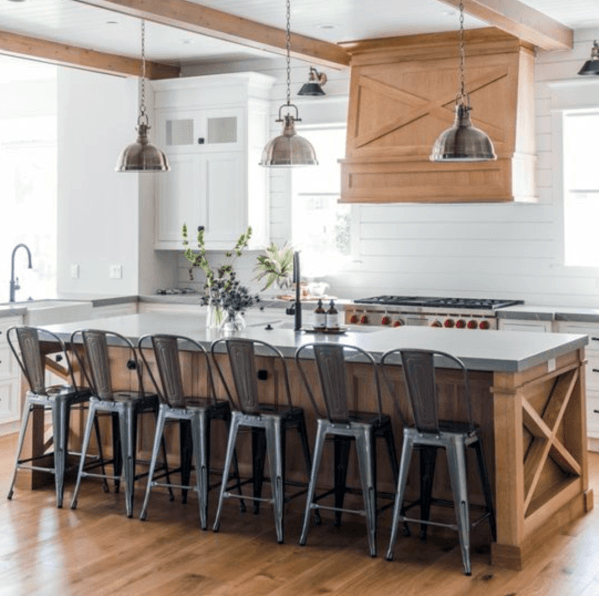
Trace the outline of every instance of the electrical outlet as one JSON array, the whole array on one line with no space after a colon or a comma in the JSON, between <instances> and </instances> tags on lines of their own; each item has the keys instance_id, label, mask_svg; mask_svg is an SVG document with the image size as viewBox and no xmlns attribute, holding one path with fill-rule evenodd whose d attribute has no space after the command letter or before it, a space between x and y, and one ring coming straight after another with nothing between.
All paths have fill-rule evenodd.
<instances>
[{"instance_id":1,"label":"electrical outlet","mask_svg":"<svg viewBox=\"0 0 599 596\"><path fill-rule=\"evenodd\" d=\"M79 264L71 264L70 269L70 274L72 279L78 279L80 275L80 269Z\"/></svg>"},{"instance_id":2,"label":"electrical outlet","mask_svg":"<svg viewBox=\"0 0 599 596\"><path fill-rule=\"evenodd\" d=\"M109 277L112 279L121 279L122 277L122 265L111 265L110 268L109 273Z\"/></svg>"}]
</instances>

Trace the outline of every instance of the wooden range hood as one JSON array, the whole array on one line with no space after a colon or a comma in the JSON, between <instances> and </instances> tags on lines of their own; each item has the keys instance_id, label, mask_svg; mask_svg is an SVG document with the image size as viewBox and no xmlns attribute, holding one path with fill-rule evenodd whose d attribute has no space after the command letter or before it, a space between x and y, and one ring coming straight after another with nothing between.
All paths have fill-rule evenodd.
<instances>
[{"instance_id":1,"label":"wooden range hood","mask_svg":"<svg viewBox=\"0 0 599 596\"><path fill-rule=\"evenodd\" d=\"M466 89L470 95L473 124L491 136L498 157L497 161L477 163L435 163L428 160L432 147L439 134L453 123L455 99L459 86L458 36L455 32L409 36L344 44L352 54L346 156L341 162L342 180L341 203L365 203L425 202L430 203L535 201L534 96L534 47L494 27L466 31Z\"/></svg>"}]
</instances>

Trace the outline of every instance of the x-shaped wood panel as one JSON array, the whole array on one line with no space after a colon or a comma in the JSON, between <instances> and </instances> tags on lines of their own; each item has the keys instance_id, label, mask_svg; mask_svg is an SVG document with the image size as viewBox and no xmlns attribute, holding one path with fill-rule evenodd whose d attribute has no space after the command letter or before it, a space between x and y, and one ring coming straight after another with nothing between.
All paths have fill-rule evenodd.
<instances>
[{"instance_id":1,"label":"x-shaped wood panel","mask_svg":"<svg viewBox=\"0 0 599 596\"><path fill-rule=\"evenodd\" d=\"M524 511L528 509L536 489L548 456L552 459L562 471L570 475L581 476L581 466L558 438L557 434L561 423L579 376L579 370L575 369L561 375L553 386L549 398L542 414L538 414L534 407L524 398L523 403L523 423L526 429L532 434L533 438L524 459L524 486L525 492Z\"/></svg>"},{"instance_id":2,"label":"x-shaped wood panel","mask_svg":"<svg viewBox=\"0 0 599 596\"><path fill-rule=\"evenodd\" d=\"M413 106L411 110L386 124L373 130L356 137L353 142L354 148L360 148L406 125L427 115L433 116L445 121L449 124L453 123L454 117L455 93L439 95L435 95L431 98L424 98L417 95L376 80L363 74L359 81L359 86L403 103ZM506 68L496 68L470 82L468 86L471 93L496 82L508 75ZM491 136L498 142L504 142L504 130L479 118L478 121Z\"/></svg>"}]
</instances>

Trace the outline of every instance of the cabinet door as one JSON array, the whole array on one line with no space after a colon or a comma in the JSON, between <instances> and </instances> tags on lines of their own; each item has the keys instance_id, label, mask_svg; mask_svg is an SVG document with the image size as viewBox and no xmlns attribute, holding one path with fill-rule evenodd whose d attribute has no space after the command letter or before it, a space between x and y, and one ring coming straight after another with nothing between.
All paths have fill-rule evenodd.
<instances>
[{"instance_id":1,"label":"cabinet door","mask_svg":"<svg viewBox=\"0 0 599 596\"><path fill-rule=\"evenodd\" d=\"M202 222L206 230L206 244L209 249L231 249L240 235L247 228L247 190L244 185L245 177L245 161L242 153L234 152L232 153L220 153L204 156L205 164L206 214L206 219Z\"/></svg>"},{"instance_id":2,"label":"cabinet door","mask_svg":"<svg viewBox=\"0 0 599 596\"><path fill-rule=\"evenodd\" d=\"M156 138L159 146L166 152L168 156L192 151L200 153L208 151L222 151L239 150L244 146L243 131L243 110L238 108L228 108L224 109L196 110L159 110L156 117L157 129Z\"/></svg>"},{"instance_id":3,"label":"cabinet door","mask_svg":"<svg viewBox=\"0 0 599 596\"><path fill-rule=\"evenodd\" d=\"M185 222L189 229L189 238L193 241L196 235L197 226L205 221L205 195L204 191L205 173L205 162L199 155L186 153L179 155L170 155L169 160L171 171L158 177L156 220L156 248L170 249L177 248L183 249L181 232L182 226Z\"/></svg>"}]
</instances>

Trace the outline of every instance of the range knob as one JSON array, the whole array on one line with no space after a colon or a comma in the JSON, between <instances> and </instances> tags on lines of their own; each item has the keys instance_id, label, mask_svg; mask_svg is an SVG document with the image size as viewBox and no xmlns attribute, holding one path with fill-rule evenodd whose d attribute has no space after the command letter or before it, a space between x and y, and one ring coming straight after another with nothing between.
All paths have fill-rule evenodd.
<instances>
[{"instance_id":1,"label":"range knob","mask_svg":"<svg viewBox=\"0 0 599 596\"><path fill-rule=\"evenodd\" d=\"M435 319L430 325L432 327L441 327L443 326L441 322L439 320Z\"/></svg>"},{"instance_id":2,"label":"range knob","mask_svg":"<svg viewBox=\"0 0 599 596\"><path fill-rule=\"evenodd\" d=\"M460 319L456 321L455 326L456 328L460 328L461 329L466 327L466 323L464 320Z\"/></svg>"},{"instance_id":3,"label":"range knob","mask_svg":"<svg viewBox=\"0 0 599 596\"><path fill-rule=\"evenodd\" d=\"M454 320L452 319L446 319L444 322L444 327L447 328L453 328L455 324Z\"/></svg>"},{"instance_id":4,"label":"range knob","mask_svg":"<svg viewBox=\"0 0 599 596\"><path fill-rule=\"evenodd\" d=\"M490 325L489 321L485 320L484 320L480 322L479 327L481 329L490 329Z\"/></svg>"},{"instance_id":5,"label":"range knob","mask_svg":"<svg viewBox=\"0 0 599 596\"><path fill-rule=\"evenodd\" d=\"M392 326L395 327L399 327L404 325L404 323L401 319L397 319L399 320L394 321Z\"/></svg>"},{"instance_id":6,"label":"range knob","mask_svg":"<svg viewBox=\"0 0 599 596\"><path fill-rule=\"evenodd\" d=\"M476 329L478 326L478 324L476 320L470 320L469 322L468 320L467 327L469 329Z\"/></svg>"},{"instance_id":7,"label":"range knob","mask_svg":"<svg viewBox=\"0 0 599 596\"><path fill-rule=\"evenodd\" d=\"M357 314L352 314L349 320L349 322L352 324L357 324L359 319Z\"/></svg>"},{"instance_id":8,"label":"range knob","mask_svg":"<svg viewBox=\"0 0 599 596\"><path fill-rule=\"evenodd\" d=\"M368 322L368 316L366 315L362 315L360 319L360 324L367 324Z\"/></svg>"},{"instance_id":9,"label":"range knob","mask_svg":"<svg viewBox=\"0 0 599 596\"><path fill-rule=\"evenodd\" d=\"M382 325L390 325L391 323L391 318L388 316L386 315L382 317L381 322Z\"/></svg>"}]
</instances>

